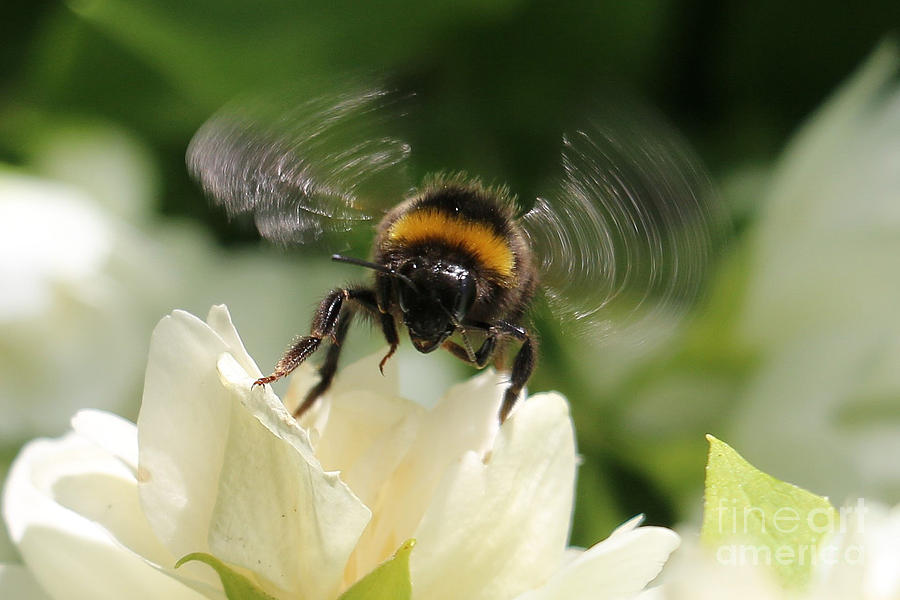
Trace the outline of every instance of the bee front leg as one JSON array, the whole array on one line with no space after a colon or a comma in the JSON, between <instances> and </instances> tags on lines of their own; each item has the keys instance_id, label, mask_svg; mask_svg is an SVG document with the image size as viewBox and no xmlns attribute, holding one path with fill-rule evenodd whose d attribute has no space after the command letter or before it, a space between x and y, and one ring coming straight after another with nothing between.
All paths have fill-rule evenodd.
<instances>
[{"instance_id":1,"label":"bee front leg","mask_svg":"<svg viewBox=\"0 0 900 600\"><path fill-rule=\"evenodd\" d=\"M274 372L268 376L257 379L253 385L264 385L285 377L298 367L312 354L318 349L324 337L335 337L335 329L344 301L349 298L350 291L346 289L338 289L332 291L324 298L314 316L310 335L297 339L285 353L276 365Z\"/></svg>"},{"instance_id":2,"label":"bee front leg","mask_svg":"<svg viewBox=\"0 0 900 600\"><path fill-rule=\"evenodd\" d=\"M524 341L515 358L510 377L510 384L505 393L499 416L501 424L505 421L516 402L524 386L530 377L536 365L537 341L524 331Z\"/></svg>"},{"instance_id":3,"label":"bee front leg","mask_svg":"<svg viewBox=\"0 0 900 600\"><path fill-rule=\"evenodd\" d=\"M337 326L344 307L349 308L344 302L348 300L356 300L358 296L370 293L366 290L336 289L329 293L322 301L313 318L310 335L296 339L277 364L274 371L271 375L257 379L253 385L263 385L285 377L298 367L312 354L317 350L325 338L331 338L335 345L340 345L340 338Z\"/></svg>"},{"instance_id":4,"label":"bee front leg","mask_svg":"<svg viewBox=\"0 0 900 600\"><path fill-rule=\"evenodd\" d=\"M523 328L504 321L499 321L493 326L481 323L468 323L470 327L486 330L488 334L479 350L475 354L475 362L470 359L466 350L455 343L448 341L444 342L443 347L462 360L482 368L489 362L496 352L497 342L502 339L512 338L522 341L522 345L516 355L510 375L510 384L505 393L499 414L501 424L506 420L521 392L531 375L536 365L537 349L537 341Z\"/></svg>"},{"instance_id":5,"label":"bee front leg","mask_svg":"<svg viewBox=\"0 0 900 600\"><path fill-rule=\"evenodd\" d=\"M308 410L315 402L330 386L336 373L343 342L345 338L350 325L355 315L355 311L351 305L344 305L338 319L333 341L319 370L320 379L318 383L308 391L303 401L293 412L293 417L298 418Z\"/></svg>"},{"instance_id":6,"label":"bee front leg","mask_svg":"<svg viewBox=\"0 0 900 600\"><path fill-rule=\"evenodd\" d=\"M442 347L461 360L470 364L474 364L478 368L482 368L488 364L495 353L499 334L492 333L485 338L481 346L474 354L474 362L469 356L467 350L456 343L448 340L443 343Z\"/></svg>"},{"instance_id":7,"label":"bee front leg","mask_svg":"<svg viewBox=\"0 0 900 600\"><path fill-rule=\"evenodd\" d=\"M332 343L319 370L320 380L307 394L302 404L294 411L293 416L297 419L310 408L318 398L328 390L335 376L342 347L351 323L358 309L362 309L374 313L378 313L374 294L371 290L361 289L348 289L345 298L348 302L342 304L332 338ZM323 304L327 302L327 297Z\"/></svg>"},{"instance_id":8,"label":"bee front leg","mask_svg":"<svg viewBox=\"0 0 900 600\"><path fill-rule=\"evenodd\" d=\"M394 354L399 344L399 338L395 321L390 312L393 294L393 277L383 273L377 273L375 280L375 287L371 304L368 308L379 320L382 332L389 346L389 350L379 363L379 369L383 376L386 363Z\"/></svg>"},{"instance_id":9,"label":"bee front leg","mask_svg":"<svg viewBox=\"0 0 900 600\"><path fill-rule=\"evenodd\" d=\"M382 359L379 364L379 368L382 374L384 374L384 367L387 362L395 352L399 344L399 338L394 319L388 312L380 312L380 320L383 334L390 347L387 353Z\"/></svg>"}]
</instances>

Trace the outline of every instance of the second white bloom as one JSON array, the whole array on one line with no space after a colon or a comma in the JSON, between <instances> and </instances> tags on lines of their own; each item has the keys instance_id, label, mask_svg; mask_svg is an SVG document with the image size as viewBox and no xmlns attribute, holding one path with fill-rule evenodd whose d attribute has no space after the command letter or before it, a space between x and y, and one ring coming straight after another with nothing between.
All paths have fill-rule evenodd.
<instances>
[{"instance_id":1,"label":"second white bloom","mask_svg":"<svg viewBox=\"0 0 900 600\"><path fill-rule=\"evenodd\" d=\"M208 566L193 562L174 571L174 560L192 552L206 552L246 572L276 598L332 599L392 555L407 538L418 540L409 562L414 598L527 599L628 597L640 591L654 577L679 540L672 531L629 523L585 553L567 550L576 468L575 443L566 401L557 394L538 394L523 402L501 429L496 422L503 389L499 376L489 371L455 388L431 411L396 396L395 375L379 376L376 356L342 369L328 398L297 424L270 388L250 387L260 371L244 349L224 307L211 310L207 323L179 310L161 322L153 336L138 429L102 413L83 413L75 420L76 432L58 441L35 442L17 460L6 489L4 514L29 570L52 597L66 597L108 576L106 565L87 557L79 569L78 541L90 530L90 543L129 566L104 595L95 589L85 598L118 598L132 590L182 588L184 597L222 597L219 580ZM97 479L92 466L69 457L75 445L117 482L118 512L89 509L93 485L78 485L79 478ZM285 402L290 408L317 379L311 368L295 376ZM55 567L52 546L62 536L72 541L63 578Z\"/></svg>"}]
</instances>

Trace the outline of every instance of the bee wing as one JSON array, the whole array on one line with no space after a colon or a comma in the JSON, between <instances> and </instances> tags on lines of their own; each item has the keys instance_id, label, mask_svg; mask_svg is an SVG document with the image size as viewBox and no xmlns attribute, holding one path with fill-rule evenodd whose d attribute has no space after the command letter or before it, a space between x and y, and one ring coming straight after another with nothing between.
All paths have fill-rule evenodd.
<instances>
[{"instance_id":1,"label":"bee wing","mask_svg":"<svg viewBox=\"0 0 900 600\"><path fill-rule=\"evenodd\" d=\"M678 322L672 317L688 308L700 293L713 245L725 230L726 220L705 171L678 135L655 118L644 114L594 121L587 127L564 136L562 156L563 175L553 194L538 199L521 221L537 255L544 291L553 313L578 334L603 337L612 331L637 334L639 342L649 329L638 326L653 323L653 327Z\"/></svg>"},{"instance_id":2,"label":"bee wing","mask_svg":"<svg viewBox=\"0 0 900 600\"><path fill-rule=\"evenodd\" d=\"M251 213L262 237L281 243L306 243L318 240L328 233L348 231L359 223L368 221L399 201L410 188L405 166L410 150L409 145L385 133L391 121L400 116L400 98L394 93L376 88L318 97L286 110L261 102L226 107L209 119L194 136L187 150L187 167L214 202L224 207L229 216Z\"/></svg>"}]
</instances>

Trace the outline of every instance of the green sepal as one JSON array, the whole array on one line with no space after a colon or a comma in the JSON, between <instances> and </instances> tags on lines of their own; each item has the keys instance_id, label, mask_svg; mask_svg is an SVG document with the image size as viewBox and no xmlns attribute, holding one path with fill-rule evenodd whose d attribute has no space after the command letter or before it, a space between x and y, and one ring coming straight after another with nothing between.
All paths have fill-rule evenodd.
<instances>
[{"instance_id":1,"label":"green sepal","mask_svg":"<svg viewBox=\"0 0 900 600\"><path fill-rule=\"evenodd\" d=\"M193 561L203 562L213 568L219 576L228 600L277 600L273 597L261 590L247 577L235 571L226 564L208 553L197 552L186 555L176 562L175 569L188 562Z\"/></svg>"},{"instance_id":2,"label":"green sepal","mask_svg":"<svg viewBox=\"0 0 900 600\"><path fill-rule=\"evenodd\" d=\"M339 600L409 600L412 595L412 589L409 571L409 558L411 551L415 544L415 539L409 539L396 552L393 557L380 565L375 569L357 582L342 595Z\"/></svg>"},{"instance_id":3,"label":"green sepal","mask_svg":"<svg viewBox=\"0 0 900 600\"><path fill-rule=\"evenodd\" d=\"M756 566L771 566L778 580L787 588L801 589L809 583L817 554L838 523L838 513L827 499L775 478L756 469L725 443L708 434L710 446L706 477L704 512L701 541L715 552L719 564L748 564Z\"/></svg>"}]
</instances>

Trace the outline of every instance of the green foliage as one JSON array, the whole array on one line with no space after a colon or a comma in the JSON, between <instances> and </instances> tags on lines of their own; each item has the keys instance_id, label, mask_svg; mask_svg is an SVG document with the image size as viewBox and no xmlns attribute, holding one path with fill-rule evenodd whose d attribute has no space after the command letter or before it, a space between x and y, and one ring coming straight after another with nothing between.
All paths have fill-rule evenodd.
<instances>
[{"instance_id":1,"label":"green foliage","mask_svg":"<svg viewBox=\"0 0 900 600\"><path fill-rule=\"evenodd\" d=\"M833 531L839 515L826 498L818 496L791 484L780 481L756 469L725 443L712 436L707 436L710 445L706 481L704 514L701 539L706 546L716 549L719 561L757 561L771 565L784 585L794 588L802 588L809 582L815 557L822 544Z\"/></svg>"},{"instance_id":2,"label":"green foliage","mask_svg":"<svg viewBox=\"0 0 900 600\"><path fill-rule=\"evenodd\" d=\"M408 600L413 596L409 572L409 558L416 541L411 539L402 544L393 556L357 582L340 596L340 600ZM219 576L228 600L275 600L275 598L262 590L249 578L210 554L197 552L189 554L181 558L175 565L176 569L189 561L199 561L212 567Z\"/></svg>"},{"instance_id":3,"label":"green foliage","mask_svg":"<svg viewBox=\"0 0 900 600\"><path fill-rule=\"evenodd\" d=\"M219 576L228 600L275 600L275 598L258 588L250 579L236 571L212 555L198 552L189 554L183 557L176 563L175 568L179 567L187 562L194 561L202 562L213 568Z\"/></svg>"},{"instance_id":4,"label":"green foliage","mask_svg":"<svg viewBox=\"0 0 900 600\"><path fill-rule=\"evenodd\" d=\"M524 199L544 192L559 163L559 133L584 114L593 102L626 89L659 109L690 139L721 185L723 201L740 213L736 236L712 286L712 300L680 341L648 358L634 360L614 348L601 351L555 332L552 318L541 322L541 366L529 388L561 390L571 399L583 455L578 514L573 526L574 543L588 546L636 510L646 512L650 523L669 524L686 517L702 481L696 468L704 454L701 432L734 426L747 399L760 362L791 364L771 344L749 349L735 333L746 310L762 306L747 288L754 263L802 282L806 272L787 259L762 260L746 233L759 225L770 168L791 132L856 67L898 17L896 0L868 2L866 10L835 0L816 3L814 12L804 3L677 3L664 0L555 2L532 0L410 2L391 0L366 9L346 0L330 3L212 1L42 0L12 3L4 13L0 69L5 74L0 102L0 160L55 177L38 159L40 141L64 127L87 125L126 133L145 149L159 186L133 192L152 201L158 217L190 217L203 222L229 245L257 241L251 223L231 223L208 206L184 169L184 151L193 132L212 112L241 93L287 88L314 91L314 81L346 76L387 74L402 87L418 92L427 110L408 126L418 175L436 169L463 169L490 182L506 183ZM819 314L827 302L877 316L877 311L859 309L857 298L896 306L896 296L869 285L831 276L836 268L826 259L822 289L794 291L802 317ZM889 415L896 388L880 384L885 375L857 393L870 401L849 414L859 420L871 411ZM872 267L895 256L874 242L894 238L867 234L872 254L849 255L844 247L828 247L836 259ZM811 217L790 220L765 245L795 241L806 224L832 222ZM775 332L803 319L773 319L769 308L761 307L759 320ZM835 471L834 460L862 451L835 444L820 470ZM851 382L874 361L854 362L838 357ZM324 267L312 277L332 285L348 275ZM801 378L786 367L790 380L819 381L820 361L810 361L810 373ZM95 182L120 180L120 170L84 175ZM785 256L824 256L820 249L802 245ZM846 206L861 207L865 186L855 186ZM865 347L888 366L896 363L888 352ZM282 346L281 340L256 345L255 355ZM872 435L844 435L865 448ZM796 410L797 419L810 422L808 411ZM822 422L837 423L844 412ZM768 443L775 433L758 433ZM812 173L801 181L822 180ZM784 394L799 397L776 382ZM834 345L849 338L842 331ZM836 497L845 490L827 487Z\"/></svg>"},{"instance_id":5,"label":"green foliage","mask_svg":"<svg viewBox=\"0 0 900 600\"><path fill-rule=\"evenodd\" d=\"M339 600L409 600L412 595L412 590L409 572L409 557L416 541L411 539L405 542L397 551L394 556L357 582L341 596Z\"/></svg>"}]
</instances>

